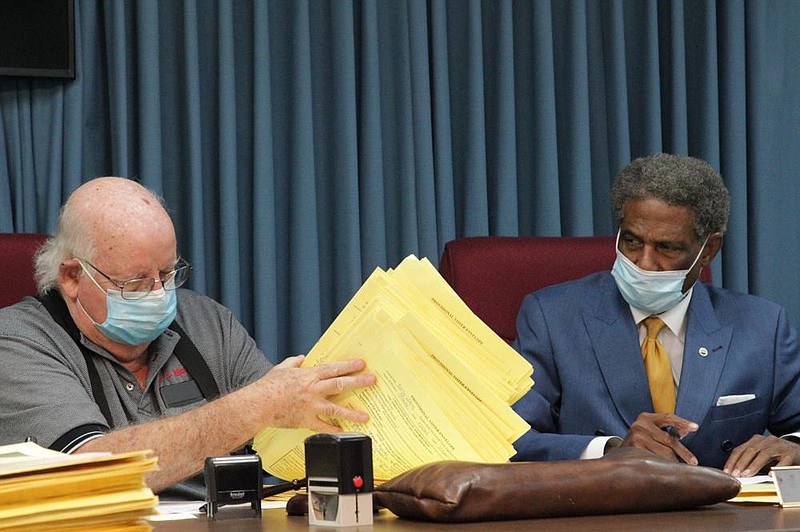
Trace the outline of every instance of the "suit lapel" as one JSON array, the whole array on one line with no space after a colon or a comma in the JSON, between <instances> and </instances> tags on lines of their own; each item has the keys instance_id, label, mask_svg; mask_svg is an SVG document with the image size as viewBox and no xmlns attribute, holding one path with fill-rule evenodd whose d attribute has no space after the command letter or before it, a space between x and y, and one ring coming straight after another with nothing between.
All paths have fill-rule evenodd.
<instances>
[{"instance_id":1,"label":"suit lapel","mask_svg":"<svg viewBox=\"0 0 800 532\"><path fill-rule=\"evenodd\" d=\"M613 277L609 274L587 300L587 304L583 311L583 318L599 367L613 403L628 428L640 413L653 410L646 373L644 367L637 332L628 306L617 290Z\"/></svg>"},{"instance_id":2,"label":"suit lapel","mask_svg":"<svg viewBox=\"0 0 800 532\"><path fill-rule=\"evenodd\" d=\"M710 300L707 287L699 282L695 286L687 316L687 326L681 375L676 404L676 415L701 424L709 410L713 407L717 388L727 356L732 335L732 327L721 327ZM684 442L688 444L695 436L689 433Z\"/></svg>"}]
</instances>

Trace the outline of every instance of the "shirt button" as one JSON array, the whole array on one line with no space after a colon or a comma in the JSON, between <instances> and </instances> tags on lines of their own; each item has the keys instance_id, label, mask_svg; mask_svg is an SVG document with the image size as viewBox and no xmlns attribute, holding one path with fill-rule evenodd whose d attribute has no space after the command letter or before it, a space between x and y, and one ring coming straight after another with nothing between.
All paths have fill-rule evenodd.
<instances>
[{"instance_id":1,"label":"shirt button","mask_svg":"<svg viewBox=\"0 0 800 532\"><path fill-rule=\"evenodd\" d=\"M134 389L134 384L132 383L126 383L125 387L127 391L132 392Z\"/></svg>"},{"instance_id":2,"label":"shirt button","mask_svg":"<svg viewBox=\"0 0 800 532\"><path fill-rule=\"evenodd\" d=\"M729 452L734 448L733 443L729 440L724 440L721 445L721 449L725 452Z\"/></svg>"}]
</instances>

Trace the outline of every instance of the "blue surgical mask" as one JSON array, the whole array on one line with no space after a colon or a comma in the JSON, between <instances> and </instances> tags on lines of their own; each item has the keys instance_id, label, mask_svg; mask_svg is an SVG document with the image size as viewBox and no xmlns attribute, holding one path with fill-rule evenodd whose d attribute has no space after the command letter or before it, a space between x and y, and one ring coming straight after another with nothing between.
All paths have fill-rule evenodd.
<instances>
[{"instance_id":1,"label":"blue surgical mask","mask_svg":"<svg viewBox=\"0 0 800 532\"><path fill-rule=\"evenodd\" d=\"M683 285L688 274L698 261L708 240L706 240L691 266L685 270L655 271L643 270L636 265L621 252L618 245L619 237L618 231L616 242L616 259L611 272L614 277L619 290L628 304L649 314L659 314L676 306L684 298Z\"/></svg>"},{"instance_id":2,"label":"blue surgical mask","mask_svg":"<svg viewBox=\"0 0 800 532\"><path fill-rule=\"evenodd\" d=\"M121 291L107 290L102 288L93 277L86 272L100 290L106 292L107 317L104 323L96 323L77 300L80 307L102 334L116 342L129 345L140 345L148 343L157 338L172 322L176 315L177 300L175 290L153 290L144 297L133 300L123 298Z\"/></svg>"}]
</instances>

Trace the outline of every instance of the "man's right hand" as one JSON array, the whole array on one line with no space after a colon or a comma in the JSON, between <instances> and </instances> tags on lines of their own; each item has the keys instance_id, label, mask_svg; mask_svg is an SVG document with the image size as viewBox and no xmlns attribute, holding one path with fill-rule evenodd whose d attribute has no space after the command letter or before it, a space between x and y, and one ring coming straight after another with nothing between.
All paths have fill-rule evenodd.
<instances>
[{"instance_id":1,"label":"man's right hand","mask_svg":"<svg viewBox=\"0 0 800 532\"><path fill-rule=\"evenodd\" d=\"M119 452L152 448L162 465L160 470L148 474L147 483L156 493L201 470L206 457L223 455L239 447L265 427L299 428L304 427L323 432L341 432L341 428L322 419L346 419L365 423L369 416L365 413L340 406L330 401L330 397L346 391L375 384L376 377L370 373L356 374L364 370L366 365L363 360L339 361L314 367L300 368L304 356L295 356L283 361L258 380L202 406L175 416L167 416L151 422L138 424L111 431L106 436L87 441L76 452L108 451Z\"/></svg>"},{"instance_id":2,"label":"man's right hand","mask_svg":"<svg viewBox=\"0 0 800 532\"><path fill-rule=\"evenodd\" d=\"M679 441L689 433L698 430L699 426L695 423L671 414L641 413L631 427L622 442L621 446L631 446L647 450L665 458L676 461L681 460L688 464L697 465L698 461L694 455ZM663 429L668 426L672 426L677 432L679 437L673 436Z\"/></svg>"},{"instance_id":3,"label":"man's right hand","mask_svg":"<svg viewBox=\"0 0 800 532\"><path fill-rule=\"evenodd\" d=\"M269 409L270 420L267 424L274 427L291 428L303 427L322 432L340 432L341 428L324 420L322 416L331 419L344 419L363 423L369 419L366 413L343 407L329 400L329 397L354 389L373 385L376 379L373 374L354 375L364 369L366 365L363 360L353 360L341 361L305 368L300 367L304 359L303 355L288 358L271 369L267 374L254 384L261 389L263 399L257 407Z\"/></svg>"}]
</instances>

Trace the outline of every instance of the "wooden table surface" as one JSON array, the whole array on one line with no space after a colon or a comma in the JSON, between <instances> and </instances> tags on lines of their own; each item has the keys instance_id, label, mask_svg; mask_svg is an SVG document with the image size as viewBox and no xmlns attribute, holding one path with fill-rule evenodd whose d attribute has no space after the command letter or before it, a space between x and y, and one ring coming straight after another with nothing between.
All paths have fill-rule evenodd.
<instances>
[{"instance_id":1,"label":"wooden table surface","mask_svg":"<svg viewBox=\"0 0 800 532\"><path fill-rule=\"evenodd\" d=\"M671 530L713 531L800 530L800 508L782 508L770 505L753 505L723 503L686 511L541 519L537 520L504 521L489 523L453 524L426 523L403 520L384 510L375 515L374 526L344 527L338 529L347 532L370 530L400 531L469 530L516 531L540 529L549 531L604 530L610 531ZM312 530L319 532L335 530L327 527L309 527L307 517L289 517L283 509L263 509L261 520L250 516L250 511L246 508L229 507L220 509L217 520L211 521L205 518L189 520L153 522L154 531L165 532L186 530L201 531L241 531Z\"/></svg>"}]
</instances>

